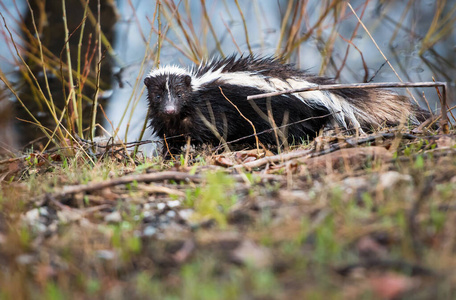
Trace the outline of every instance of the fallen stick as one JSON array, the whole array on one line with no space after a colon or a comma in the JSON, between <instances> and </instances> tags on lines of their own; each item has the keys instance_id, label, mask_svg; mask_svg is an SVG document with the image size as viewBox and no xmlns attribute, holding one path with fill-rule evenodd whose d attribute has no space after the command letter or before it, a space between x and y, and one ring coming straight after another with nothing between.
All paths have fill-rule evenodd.
<instances>
[{"instance_id":1,"label":"fallen stick","mask_svg":"<svg viewBox=\"0 0 456 300\"><path fill-rule=\"evenodd\" d=\"M78 185L64 186L61 191L48 195L51 197L57 198L61 198L70 195L83 192L89 192L103 189L105 188L123 184L127 184L133 182L152 182L168 180L201 182L202 178L204 178L200 175L190 175L189 173L173 171L167 171L161 172L129 175L104 181Z\"/></svg>"},{"instance_id":2,"label":"fallen stick","mask_svg":"<svg viewBox=\"0 0 456 300\"><path fill-rule=\"evenodd\" d=\"M374 141L380 138L384 139L393 138L399 135L395 133L383 133L360 138L348 138L338 143L332 145L328 148L321 151L315 152L311 149L312 150L298 150L294 151L284 154L279 154L272 156L268 156L251 162L235 165L230 168L234 169L241 168L245 168L249 170L255 168L260 167L268 163L276 163L306 156L310 158L324 155L342 149L348 145L351 147ZM404 133L400 135L402 139L416 139L417 137L410 134Z\"/></svg>"},{"instance_id":3,"label":"fallen stick","mask_svg":"<svg viewBox=\"0 0 456 300\"><path fill-rule=\"evenodd\" d=\"M272 156L268 156L251 162L245 163L240 164L232 166L231 169L243 168L250 169L259 167L268 163L275 163L301 157L304 156L309 155L314 151L312 150L298 150L296 151L291 152L284 154L280 154Z\"/></svg>"},{"instance_id":4,"label":"fallen stick","mask_svg":"<svg viewBox=\"0 0 456 300\"><path fill-rule=\"evenodd\" d=\"M47 194L38 197L38 203L42 203L43 200L48 199L60 199L64 197L78 193L82 193L95 191L114 186L136 182L142 182L147 183L168 180L182 181L201 182L205 179L205 176L197 174L193 175L185 172L171 171L166 171L162 172L159 172L143 174L128 175L121 177L103 181L85 184L65 186L59 191L55 193ZM263 180L270 180L279 181L284 180L282 176L267 174L256 174ZM240 175L230 175L238 182L244 182L244 178Z\"/></svg>"}]
</instances>

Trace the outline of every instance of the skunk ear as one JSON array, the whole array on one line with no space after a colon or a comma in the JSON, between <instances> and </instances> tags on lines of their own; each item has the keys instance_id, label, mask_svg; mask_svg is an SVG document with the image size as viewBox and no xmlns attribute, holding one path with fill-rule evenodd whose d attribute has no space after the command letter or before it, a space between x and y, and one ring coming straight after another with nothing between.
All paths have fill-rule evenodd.
<instances>
[{"instance_id":1,"label":"skunk ear","mask_svg":"<svg viewBox=\"0 0 456 300\"><path fill-rule=\"evenodd\" d=\"M147 86L149 86L151 79L150 77L146 77L144 80L144 84Z\"/></svg>"},{"instance_id":2,"label":"skunk ear","mask_svg":"<svg viewBox=\"0 0 456 300\"><path fill-rule=\"evenodd\" d=\"M191 83L191 76L187 75L185 75L184 80L185 84L189 87Z\"/></svg>"}]
</instances>

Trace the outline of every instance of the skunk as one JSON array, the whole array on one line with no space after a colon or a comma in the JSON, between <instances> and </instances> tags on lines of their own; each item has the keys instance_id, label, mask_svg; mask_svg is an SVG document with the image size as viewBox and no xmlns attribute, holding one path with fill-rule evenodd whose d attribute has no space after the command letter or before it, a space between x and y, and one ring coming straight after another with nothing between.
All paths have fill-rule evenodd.
<instances>
[{"instance_id":1,"label":"skunk","mask_svg":"<svg viewBox=\"0 0 456 300\"><path fill-rule=\"evenodd\" d=\"M221 143L255 144L257 138L263 145L276 145L284 143L295 143L315 138L321 129L327 125L336 126L347 130L370 131L381 126L397 126L406 116L411 124L418 124L427 118L427 112L412 104L408 98L383 89L346 89L327 91L312 91L288 94L248 101L246 96L258 94L335 83L331 79L311 75L288 64L284 64L276 57L233 56L222 59L214 59L188 69L175 66L167 66L152 70L144 80L148 94L150 126L159 137L166 139L167 146L164 150L179 151L189 137L194 145L206 143L217 145Z\"/></svg>"}]
</instances>

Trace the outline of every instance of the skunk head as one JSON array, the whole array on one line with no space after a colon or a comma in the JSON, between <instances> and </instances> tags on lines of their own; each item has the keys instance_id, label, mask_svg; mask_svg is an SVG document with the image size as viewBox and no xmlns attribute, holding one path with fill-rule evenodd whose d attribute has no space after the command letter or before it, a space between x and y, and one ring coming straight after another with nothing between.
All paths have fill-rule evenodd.
<instances>
[{"instance_id":1,"label":"skunk head","mask_svg":"<svg viewBox=\"0 0 456 300\"><path fill-rule=\"evenodd\" d=\"M148 98L151 115L155 117L169 118L180 116L183 107L188 103L191 98L192 87L191 86L191 76L187 74L177 74L162 72L153 74L153 72L147 76L144 81L148 91Z\"/></svg>"}]
</instances>

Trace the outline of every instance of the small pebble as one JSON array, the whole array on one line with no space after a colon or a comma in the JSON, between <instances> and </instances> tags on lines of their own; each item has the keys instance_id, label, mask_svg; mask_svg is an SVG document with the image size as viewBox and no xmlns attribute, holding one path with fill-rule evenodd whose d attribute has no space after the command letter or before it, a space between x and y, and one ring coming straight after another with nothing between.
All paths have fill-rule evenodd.
<instances>
[{"instance_id":1,"label":"small pebble","mask_svg":"<svg viewBox=\"0 0 456 300\"><path fill-rule=\"evenodd\" d=\"M170 218L174 218L176 216L176 212L171 210L167 212L166 215Z\"/></svg>"},{"instance_id":2,"label":"small pebble","mask_svg":"<svg viewBox=\"0 0 456 300\"><path fill-rule=\"evenodd\" d=\"M121 215L119 211L115 211L105 216L104 219L105 222L118 223L122 221Z\"/></svg>"},{"instance_id":3,"label":"small pebble","mask_svg":"<svg viewBox=\"0 0 456 300\"><path fill-rule=\"evenodd\" d=\"M39 208L34 208L36 209L29 210L24 216L26 220L30 223L32 223L36 221L40 216L40 212Z\"/></svg>"},{"instance_id":4,"label":"small pebble","mask_svg":"<svg viewBox=\"0 0 456 300\"><path fill-rule=\"evenodd\" d=\"M34 257L31 255L27 254L23 254L16 257L16 262L21 265L25 265L30 264L34 261Z\"/></svg>"},{"instance_id":5,"label":"small pebble","mask_svg":"<svg viewBox=\"0 0 456 300\"><path fill-rule=\"evenodd\" d=\"M184 210L180 210L179 213L180 217L185 220L188 221L193 214L195 212L191 209L182 209Z\"/></svg>"},{"instance_id":6,"label":"small pebble","mask_svg":"<svg viewBox=\"0 0 456 300\"><path fill-rule=\"evenodd\" d=\"M96 253L97 257L107 260L112 260L115 256L115 252L110 250L98 250Z\"/></svg>"},{"instance_id":7,"label":"small pebble","mask_svg":"<svg viewBox=\"0 0 456 300\"><path fill-rule=\"evenodd\" d=\"M155 227L151 226L147 226L144 230L144 232L143 232L145 236L150 236L154 235L157 231L157 229Z\"/></svg>"},{"instance_id":8,"label":"small pebble","mask_svg":"<svg viewBox=\"0 0 456 300\"><path fill-rule=\"evenodd\" d=\"M394 171L388 171L390 172L383 173L380 177L379 182L382 187L386 188L390 188L395 185L399 183L404 182L410 183L412 181L412 177L410 175L406 174L402 174L398 172Z\"/></svg>"},{"instance_id":9,"label":"small pebble","mask_svg":"<svg viewBox=\"0 0 456 300\"><path fill-rule=\"evenodd\" d=\"M167 204L169 208L173 208L179 206L180 206L181 202L178 200L170 200L172 201L168 201Z\"/></svg>"}]
</instances>

